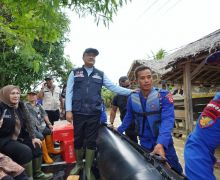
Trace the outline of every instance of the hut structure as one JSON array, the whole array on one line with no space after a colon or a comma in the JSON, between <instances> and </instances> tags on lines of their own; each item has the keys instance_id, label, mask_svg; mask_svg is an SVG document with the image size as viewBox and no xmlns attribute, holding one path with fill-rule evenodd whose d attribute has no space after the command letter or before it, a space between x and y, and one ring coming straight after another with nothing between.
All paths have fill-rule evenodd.
<instances>
[{"instance_id":1,"label":"hut structure","mask_svg":"<svg viewBox=\"0 0 220 180\"><path fill-rule=\"evenodd\" d=\"M213 66L205 64L205 60L207 56L216 51L220 50L220 30L215 31L198 40L189 44L182 48L167 56L161 61L157 61L156 64L160 63L161 67L157 68L157 72L160 76L161 80L168 82L171 82L175 84L182 84L184 93L184 103L181 107L185 110L180 114L176 114L184 125L182 130L187 134L192 131L193 127L193 118L194 113L193 111L200 102L193 103L192 95L193 87L207 87L208 90L211 86L213 88L220 86L220 66ZM135 61L129 71L127 76L132 77L130 74L135 67L141 64L149 65L147 61ZM198 112L201 111L204 106L208 101L211 97L204 102L203 102L201 108L200 106Z\"/></svg>"},{"instance_id":2,"label":"hut structure","mask_svg":"<svg viewBox=\"0 0 220 180\"><path fill-rule=\"evenodd\" d=\"M166 65L164 61L147 60L134 60L128 72L128 77L133 86L136 86L135 78L135 74L134 73L136 68L141 65L145 65L152 69L153 73L153 80L154 86L159 87L161 86L161 77L164 71L165 73L165 70L160 68L163 67Z\"/></svg>"}]
</instances>

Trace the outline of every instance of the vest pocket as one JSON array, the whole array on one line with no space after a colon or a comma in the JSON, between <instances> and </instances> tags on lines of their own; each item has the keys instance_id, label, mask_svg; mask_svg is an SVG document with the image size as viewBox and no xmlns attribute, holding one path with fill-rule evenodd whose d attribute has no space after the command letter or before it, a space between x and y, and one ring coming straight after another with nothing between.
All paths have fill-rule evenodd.
<instances>
[{"instance_id":1,"label":"vest pocket","mask_svg":"<svg viewBox=\"0 0 220 180\"><path fill-rule=\"evenodd\" d=\"M102 84L102 79L93 78L93 82L100 84Z\"/></svg>"},{"instance_id":2,"label":"vest pocket","mask_svg":"<svg viewBox=\"0 0 220 180\"><path fill-rule=\"evenodd\" d=\"M73 111L80 111L82 103L81 100L81 98L76 96L73 98L73 102L72 107Z\"/></svg>"}]
</instances>

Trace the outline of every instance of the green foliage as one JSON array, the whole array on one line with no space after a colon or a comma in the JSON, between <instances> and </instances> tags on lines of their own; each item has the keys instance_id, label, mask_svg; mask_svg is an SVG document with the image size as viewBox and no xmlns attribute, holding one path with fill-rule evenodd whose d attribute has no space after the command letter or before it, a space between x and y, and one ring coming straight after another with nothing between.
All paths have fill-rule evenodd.
<instances>
[{"instance_id":1,"label":"green foliage","mask_svg":"<svg viewBox=\"0 0 220 180\"><path fill-rule=\"evenodd\" d=\"M160 49L156 54L152 51L151 51L153 59L156 60L160 60L164 59L164 58L166 55L166 51L164 49ZM149 55L148 58L150 57Z\"/></svg>"},{"instance_id":2,"label":"green foliage","mask_svg":"<svg viewBox=\"0 0 220 180\"><path fill-rule=\"evenodd\" d=\"M69 40L64 37L69 29L68 30L69 21L62 10L67 7L70 8L77 13L80 17L88 15L92 15L98 25L101 20L106 25L112 21L113 15L117 13L119 7L121 7L128 2L125 0L48 0L1 0L0 3L0 81L0 88L5 85L10 84L19 85L23 91L29 90L31 86L36 87L44 78L45 74L50 74L56 77L56 80L61 83L65 82L68 74L73 65L67 57L64 57L64 44Z\"/></svg>"},{"instance_id":3,"label":"green foliage","mask_svg":"<svg viewBox=\"0 0 220 180\"><path fill-rule=\"evenodd\" d=\"M0 80L0 87L9 84L19 85L24 90L30 89L30 85L35 85L41 81L46 73L53 71L55 75L60 77L60 81L66 80L65 73L70 70L71 65L70 60L64 57L64 44L66 40L64 35L68 30L69 21L61 10L61 6L54 6L49 0L45 1L31 0L27 1L15 0L2 0L0 3L0 71L1 75Z\"/></svg>"},{"instance_id":4,"label":"green foliage","mask_svg":"<svg viewBox=\"0 0 220 180\"><path fill-rule=\"evenodd\" d=\"M96 24L97 22L97 26L101 20L103 22L105 26L108 26L109 24L113 19L113 15L116 15L119 8L126 4L127 4L128 1L132 2L130 1L132 0L71 0L68 6L79 15L79 17L87 16L88 15L92 15L95 19ZM63 0L63 4L67 5L66 4L67 0Z\"/></svg>"},{"instance_id":5,"label":"green foliage","mask_svg":"<svg viewBox=\"0 0 220 180\"><path fill-rule=\"evenodd\" d=\"M16 47L18 52L25 58L32 59L36 56L38 56L36 51L33 49L32 44L36 39L44 42L48 42L53 43L60 40L63 34L67 31L69 22L65 15L61 11L59 6L52 5L51 1L47 0L43 1L31 0L27 1L11 0L2 0L0 4L0 26L1 42L6 45L10 47Z\"/></svg>"},{"instance_id":6,"label":"green foliage","mask_svg":"<svg viewBox=\"0 0 220 180\"><path fill-rule=\"evenodd\" d=\"M155 58L156 60L160 60L164 58L166 54L166 51L162 49L161 49L156 53Z\"/></svg>"},{"instance_id":7,"label":"green foliage","mask_svg":"<svg viewBox=\"0 0 220 180\"><path fill-rule=\"evenodd\" d=\"M104 86L102 89L102 97L104 100L105 104L107 108L111 106L111 101L112 103L113 98L115 95L116 94L106 88Z\"/></svg>"}]
</instances>

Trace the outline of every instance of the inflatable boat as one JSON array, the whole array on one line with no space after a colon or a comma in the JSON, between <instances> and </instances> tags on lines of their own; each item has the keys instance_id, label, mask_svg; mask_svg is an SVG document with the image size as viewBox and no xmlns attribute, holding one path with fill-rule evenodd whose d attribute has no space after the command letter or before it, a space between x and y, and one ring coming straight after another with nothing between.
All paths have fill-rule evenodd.
<instances>
[{"instance_id":1,"label":"inflatable boat","mask_svg":"<svg viewBox=\"0 0 220 180\"><path fill-rule=\"evenodd\" d=\"M144 149L139 145L133 142L124 135L120 134L112 128L110 128L105 125L101 125L98 136L97 141L97 152L95 160L92 169L97 180L183 180L187 179L184 175L180 175L173 170L167 165L166 161L159 156L153 155L149 152ZM69 171L74 167L75 163L66 163L63 161L57 162L51 165L44 165L43 170L54 173L54 180L66 180L68 177ZM86 180L85 173L86 172L82 171L79 176L79 180Z\"/></svg>"}]
</instances>

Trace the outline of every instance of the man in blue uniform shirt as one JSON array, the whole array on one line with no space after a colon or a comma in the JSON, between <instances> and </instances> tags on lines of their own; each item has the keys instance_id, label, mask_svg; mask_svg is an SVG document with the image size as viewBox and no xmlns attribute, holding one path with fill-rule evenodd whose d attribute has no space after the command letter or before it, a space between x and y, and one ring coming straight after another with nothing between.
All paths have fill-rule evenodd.
<instances>
[{"instance_id":1,"label":"man in blue uniform shirt","mask_svg":"<svg viewBox=\"0 0 220 180\"><path fill-rule=\"evenodd\" d=\"M214 165L216 161L214 156L215 150L220 144L220 91L219 89L213 99L209 102L198 119L195 128L191 134L189 135L185 145L184 153L185 165L185 170L187 177L191 180L214 180L216 179L213 172L214 170ZM220 50L208 56L206 60L206 64L216 66L220 66Z\"/></svg>"},{"instance_id":2,"label":"man in blue uniform shirt","mask_svg":"<svg viewBox=\"0 0 220 180\"><path fill-rule=\"evenodd\" d=\"M140 92L131 94L131 95L128 99L127 108L127 112L123 120L122 124L118 128L118 132L123 133L129 126L134 119L137 132L139 136L141 146L155 154L157 154L166 159L170 166L174 169L179 173L182 173L182 169L175 151L171 134L174 124L174 108L172 96L168 91L164 90L158 90L152 86L153 82L151 68L144 66L139 66L135 71L135 76L140 88Z\"/></svg>"},{"instance_id":3,"label":"man in blue uniform shirt","mask_svg":"<svg viewBox=\"0 0 220 180\"><path fill-rule=\"evenodd\" d=\"M66 93L66 118L69 122L73 121L74 129L74 142L76 158L76 165L70 173L71 174L78 174L82 167L83 153L83 146L86 145L86 153L85 157L86 161L85 168L87 180L91 180L95 179L95 178L91 171L91 168L95 153L96 145L96 140L99 126L102 107L101 89L103 85L107 88L116 93L123 95L129 95L132 91L132 90L124 88L117 86L111 82L103 72L99 70L94 67L96 57L99 53L97 49L92 48L88 48L83 52L83 57L84 65L80 68L73 69L68 77Z\"/></svg>"}]
</instances>

